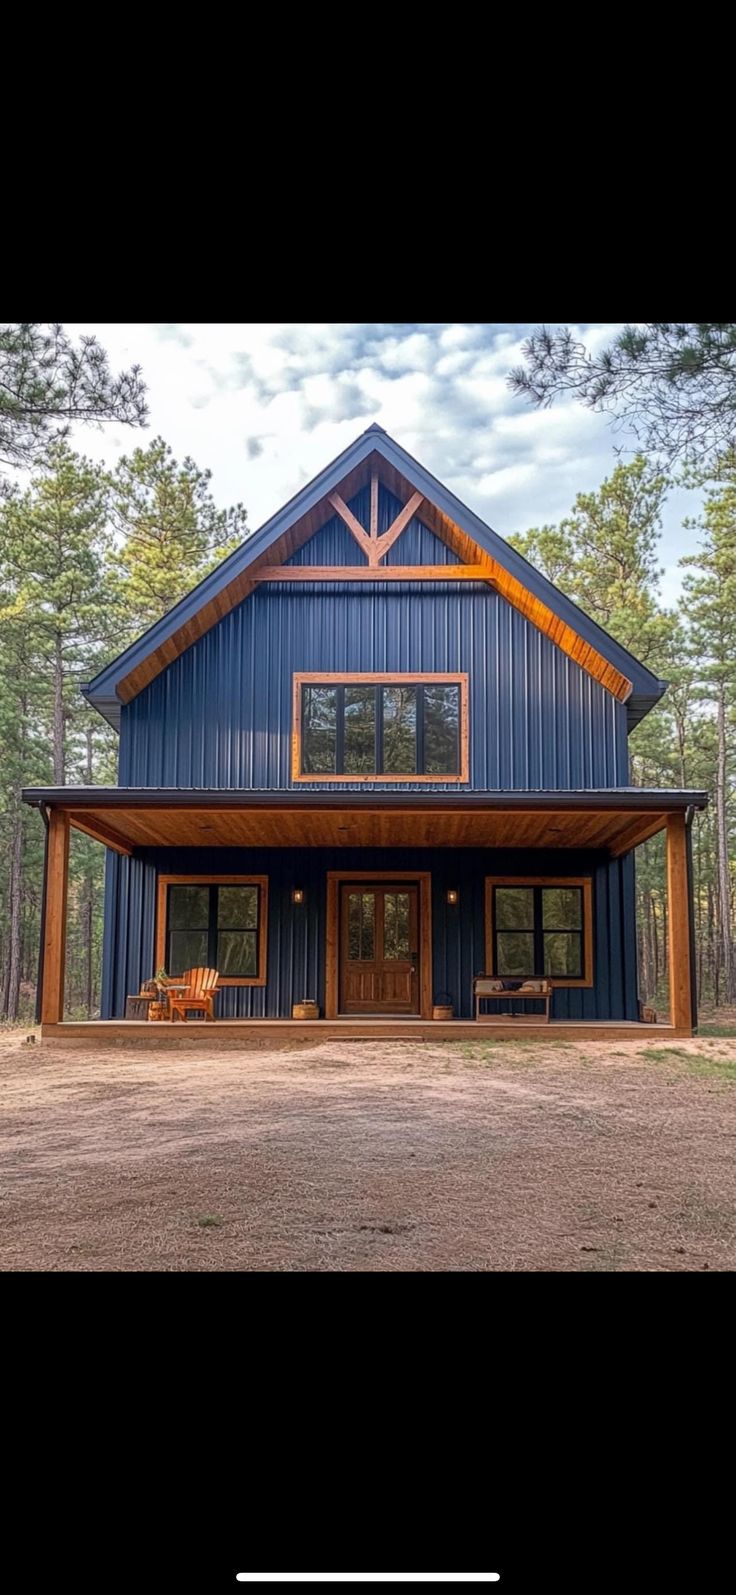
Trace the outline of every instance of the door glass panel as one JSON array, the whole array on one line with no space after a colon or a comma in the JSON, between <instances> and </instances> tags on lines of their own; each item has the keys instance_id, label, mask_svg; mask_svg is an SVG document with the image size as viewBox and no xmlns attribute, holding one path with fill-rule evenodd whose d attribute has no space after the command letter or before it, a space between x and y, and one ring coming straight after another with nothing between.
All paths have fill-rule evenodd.
<instances>
[{"instance_id":1,"label":"door glass panel","mask_svg":"<svg viewBox=\"0 0 736 1595\"><path fill-rule=\"evenodd\" d=\"M499 888L495 888L495 922L498 930L534 930L534 909L533 890L529 888Z\"/></svg>"},{"instance_id":2,"label":"door glass panel","mask_svg":"<svg viewBox=\"0 0 736 1595\"><path fill-rule=\"evenodd\" d=\"M416 687L384 686L382 693L383 717L383 772L387 774L403 774L416 772L417 766L416 712Z\"/></svg>"},{"instance_id":3,"label":"door glass panel","mask_svg":"<svg viewBox=\"0 0 736 1595\"><path fill-rule=\"evenodd\" d=\"M375 897L373 893L350 892L348 896L348 956L351 961L370 960L374 959L374 949Z\"/></svg>"},{"instance_id":4,"label":"door glass panel","mask_svg":"<svg viewBox=\"0 0 736 1595\"><path fill-rule=\"evenodd\" d=\"M384 893L384 959L390 961L410 959L410 929L409 894L400 892Z\"/></svg>"},{"instance_id":5,"label":"door glass panel","mask_svg":"<svg viewBox=\"0 0 736 1595\"><path fill-rule=\"evenodd\" d=\"M548 932L544 932L544 974L553 976L573 978L582 978L582 938L579 932Z\"/></svg>"},{"instance_id":6,"label":"door glass panel","mask_svg":"<svg viewBox=\"0 0 736 1595\"><path fill-rule=\"evenodd\" d=\"M424 690L424 773L436 775L458 773L459 721L459 688L455 685L440 686L426 684Z\"/></svg>"},{"instance_id":7,"label":"door glass panel","mask_svg":"<svg viewBox=\"0 0 736 1595\"><path fill-rule=\"evenodd\" d=\"M509 931L500 931L497 935L497 974L503 976L523 977L534 975L534 937L532 933Z\"/></svg>"},{"instance_id":8,"label":"door glass panel","mask_svg":"<svg viewBox=\"0 0 736 1595\"><path fill-rule=\"evenodd\" d=\"M375 688L371 686L347 687L345 691L344 739L344 772L351 774L375 773L376 765L375 730Z\"/></svg>"},{"instance_id":9,"label":"door glass panel","mask_svg":"<svg viewBox=\"0 0 736 1595\"><path fill-rule=\"evenodd\" d=\"M322 686L305 686L303 692L302 773L333 774L336 767L336 720L337 692L335 688Z\"/></svg>"},{"instance_id":10,"label":"door glass panel","mask_svg":"<svg viewBox=\"0 0 736 1595\"><path fill-rule=\"evenodd\" d=\"M580 929L582 924L582 890L578 887L566 888L562 887L546 888L542 889L543 925L545 930L561 929L565 930Z\"/></svg>"}]
</instances>

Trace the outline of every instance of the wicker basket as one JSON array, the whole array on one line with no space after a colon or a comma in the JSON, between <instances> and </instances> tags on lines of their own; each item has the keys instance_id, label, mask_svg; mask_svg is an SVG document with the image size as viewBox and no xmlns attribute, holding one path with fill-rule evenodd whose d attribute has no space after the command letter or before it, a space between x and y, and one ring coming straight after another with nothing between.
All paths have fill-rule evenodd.
<instances>
[{"instance_id":1,"label":"wicker basket","mask_svg":"<svg viewBox=\"0 0 736 1595\"><path fill-rule=\"evenodd\" d=\"M432 1016L433 1020L451 1020L454 1016L454 1010L452 1004L434 1004L432 1011Z\"/></svg>"},{"instance_id":2,"label":"wicker basket","mask_svg":"<svg viewBox=\"0 0 736 1595\"><path fill-rule=\"evenodd\" d=\"M319 1018L319 1008L316 1002L311 1000L306 1000L295 1004L292 1006L292 1018L300 1020L315 1020Z\"/></svg>"},{"instance_id":3,"label":"wicker basket","mask_svg":"<svg viewBox=\"0 0 736 1595\"><path fill-rule=\"evenodd\" d=\"M162 1002L153 1002L148 1005L148 1017L149 1021L163 1021L166 1017L166 1004Z\"/></svg>"}]
</instances>

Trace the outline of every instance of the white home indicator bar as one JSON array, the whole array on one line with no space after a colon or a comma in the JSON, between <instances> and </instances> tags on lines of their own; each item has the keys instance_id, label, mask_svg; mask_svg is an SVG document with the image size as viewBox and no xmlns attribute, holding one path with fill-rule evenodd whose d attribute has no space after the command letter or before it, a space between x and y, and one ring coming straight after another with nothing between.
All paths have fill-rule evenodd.
<instances>
[{"instance_id":1,"label":"white home indicator bar","mask_svg":"<svg viewBox=\"0 0 736 1595\"><path fill-rule=\"evenodd\" d=\"M314 1573L252 1573L242 1572L236 1575L237 1582L246 1583L300 1583L321 1582L330 1583L349 1582L372 1583L388 1582L405 1583L421 1582L452 1583L469 1583L500 1582L500 1576L497 1572L483 1573Z\"/></svg>"}]
</instances>

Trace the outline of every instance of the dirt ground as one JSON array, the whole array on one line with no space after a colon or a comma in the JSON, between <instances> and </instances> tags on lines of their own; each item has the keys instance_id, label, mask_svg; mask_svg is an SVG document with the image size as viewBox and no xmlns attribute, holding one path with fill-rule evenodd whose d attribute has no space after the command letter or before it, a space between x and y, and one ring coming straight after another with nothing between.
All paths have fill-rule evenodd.
<instances>
[{"instance_id":1,"label":"dirt ground","mask_svg":"<svg viewBox=\"0 0 736 1595\"><path fill-rule=\"evenodd\" d=\"M30 1045L17 1031L0 1034L1 1271L725 1271L736 1265L736 1039L703 1037L689 1042L568 1042L339 1043L247 1049L235 1042L200 1054L123 1046Z\"/></svg>"}]
</instances>

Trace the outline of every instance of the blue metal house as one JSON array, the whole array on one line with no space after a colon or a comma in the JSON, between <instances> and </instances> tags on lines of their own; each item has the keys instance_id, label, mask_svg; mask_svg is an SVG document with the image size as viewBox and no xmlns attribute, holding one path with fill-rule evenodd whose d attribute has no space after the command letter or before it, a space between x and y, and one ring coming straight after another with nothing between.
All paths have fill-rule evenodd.
<instances>
[{"instance_id":1,"label":"blue metal house","mask_svg":"<svg viewBox=\"0 0 736 1595\"><path fill-rule=\"evenodd\" d=\"M436 1006L453 1009L453 1027L473 1016L473 978L482 972L506 983L489 1024L506 1027L520 982L549 982L553 1022L627 1027L638 1022L633 849L658 830L667 830L672 1027L684 1035L695 1023L689 827L706 794L630 787L627 735L666 688L378 427L374 425L85 689L88 700L120 731L119 786L112 788L27 789L23 797L40 808L48 825L40 1019L48 1035L63 1019L64 920L69 826L84 830L108 847L102 1019L123 1020L127 999L163 965L172 977L201 964L218 969L217 1019L236 1023L291 1019L293 1006L308 999L345 1034L425 1034Z\"/></svg>"}]
</instances>

